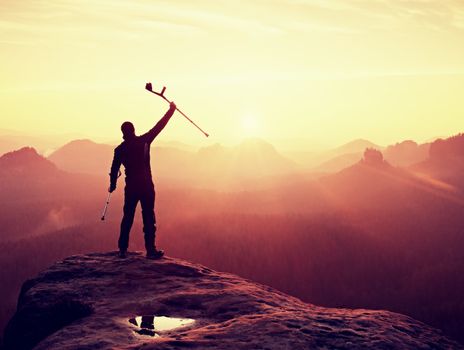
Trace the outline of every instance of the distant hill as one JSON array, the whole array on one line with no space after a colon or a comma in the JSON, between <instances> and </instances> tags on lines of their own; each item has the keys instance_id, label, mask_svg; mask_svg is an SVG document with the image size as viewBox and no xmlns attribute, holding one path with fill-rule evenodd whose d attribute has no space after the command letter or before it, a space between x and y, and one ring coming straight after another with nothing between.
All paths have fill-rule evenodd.
<instances>
[{"instance_id":1,"label":"distant hill","mask_svg":"<svg viewBox=\"0 0 464 350\"><path fill-rule=\"evenodd\" d=\"M288 156L306 168L312 169L319 172L336 172L348 166L352 165L362 158L362 154L366 148L374 148L382 151L383 147L375 144L368 140L362 139L357 139L332 149L320 152L288 152Z\"/></svg>"},{"instance_id":2,"label":"distant hill","mask_svg":"<svg viewBox=\"0 0 464 350\"><path fill-rule=\"evenodd\" d=\"M444 139L439 139L433 142L430 148L430 158L435 161L444 159L449 160L460 160L464 158L464 133L463 133Z\"/></svg>"},{"instance_id":3,"label":"distant hill","mask_svg":"<svg viewBox=\"0 0 464 350\"><path fill-rule=\"evenodd\" d=\"M411 170L429 177L429 178L441 181L449 185L454 186L464 192L464 134L458 134L458 135L445 139L439 139L433 142L430 146L429 155L428 159L411 167Z\"/></svg>"},{"instance_id":4,"label":"distant hill","mask_svg":"<svg viewBox=\"0 0 464 350\"><path fill-rule=\"evenodd\" d=\"M88 176L68 173L60 169L49 160L38 154L34 148L27 147L7 153L0 157L0 197L2 201L2 215L0 215L0 222L1 232L0 241L14 239L39 234L48 230L54 230L75 224L74 215L69 209L71 204L76 205L82 202L87 202L90 196L94 197L96 193L101 193L101 199L105 194L103 184Z\"/></svg>"},{"instance_id":5,"label":"distant hill","mask_svg":"<svg viewBox=\"0 0 464 350\"><path fill-rule=\"evenodd\" d=\"M411 140L407 140L405 141L388 146L384 151L385 159L394 165L403 167L407 166L424 161L428 158L431 143L419 144Z\"/></svg>"},{"instance_id":6,"label":"distant hill","mask_svg":"<svg viewBox=\"0 0 464 350\"><path fill-rule=\"evenodd\" d=\"M101 175L107 175L110 168L115 146L105 144L97 143L87 139L82 139L80 140L74 140L59 148L48 156L48 159L55 163L59 168L70 172L79 173L83 173Z\"/></svg>"},{"instance_id":7,"label":"distant hill","mask_svg":"<svg viewBox=\"0 0 464 350\"><path fill-rule=\"evenodd\" d=\"M395 168L383 159L382 153L373 149L369 149L365 151L363 158L353 165L344 169L337 173L333 174L321 179L321 182L327 190L340 200L344 202L349 209L372 208L379 206L383 207L387 205L390 206L396 199L395 195L397 191L401 192L407 184L403 183L402 179L406 175L404 171Z\"/></svg>"},{"instance_id":8,"label":"distant hill","mask_svg":"<svg viewBox=\"0 0 464 350\"><path fill-rule=\"evenodd\" d=\"M449 187L438 181L432 181L428 178L420 175L408 168L395 167L385 160L381 152L373 149L367 149L364 154L363 159L351 166L346 168L335 174L328 175L320 180L327 193L338 201L351 210L365 210L372 211L378 209L383 211L387 209L402 214L412 214L416 210L422 211L424 203L438 202L443 201L447 202L451 200L460 203L458 195Z\"/></svg>"},{"instance_id":9,"label":"distant hill","mask_svg":"<svg viewBox=\"0 0 464 350\"><path fill-rule=\"evenodd\" d=\"M38 154L34 148L30 147L25 147L18 150L6 153L0 157L0 177L2 178L3 182L10 178L20 177L25 179L34 178L39 178L39 176L46 176L55 175L59 172L54 164L42 156Z\"/></svg>"},{"instance_id":10,"label":"distant hill","mask_svg":"<svg viewBox=\"0 0 464 350\"><path fill-rule=\"evenodd\" d=\"M326 154L330 155L339 154L321 163L316 169L323 172L336 172L341 170L354 164L362 158L363 151L368 148L382 150L385 158L391 165L395 166L406 167L416 163L422 162L428 158L430 146L430 143L418 144L414 141L408 140L389 146L385 149L366 140L355 140Z\"/></svg>"},{"instance_id":11,"label":"distant hill","mask_svg":"<svg viewBox=\"0 0 464 350\"><path fill-rule=\"evenodd\" d=\"M350 153L339 155L326 161L319 165L316 169L317 171L331 173L335 173L358 162L362 156L362 152L358 152L354 153Z\"/></svg>"},{"instance_id":12,"label":"distant hill","mask_svg":"<svg viewBox=\"0 0 464 350\"><path fill-rule=\"evenodd\" d=\"M200 163L205 171L201 171L206 175L208 173L224 176L230 176L252 178L280 175L290 173L297 169L297 165L287 158L283 156L269 143L260 139L247 139L238 145L233 147L225 147L218 144L200 149L196 154L196 163Z\"/></svg>"},{"instance_id":13,"label":"distant hill","mask_svg":"<svg viewBox=\"0 0 464 350\"><path fill-rule=\"evenodd\" d=\"M362 153L367 148L372 148L381 150L383 147L373 143L371 141L363 139L357 139L336 148L331 151L330 152L334 154L339 155L351 153L358 153L358 152Z\"/></svg>"},{"instance_id":14,"label":"distant hill","mask_svg":"<svg viewBox=\"0 0 464 350\"><path fill-rule=\"evenodd\" d=\"M156 146L156 140L152 147L151 154L153 174L156 179L172 185L214 188L234 187L239 186L245 181L270 176L278 176L294 172L299 168L295 163L281 155L271 144L259 139L247 139L237 146L231 147L225 147L219 144L201 148L197 152L183 150L173 147ZM48 159L54 162L61 169L72 172L92 174L107 177L113 156L114 146L96 143L89 140L75 140L63 146L50 155Z\"/></svg>"}]
</instances>

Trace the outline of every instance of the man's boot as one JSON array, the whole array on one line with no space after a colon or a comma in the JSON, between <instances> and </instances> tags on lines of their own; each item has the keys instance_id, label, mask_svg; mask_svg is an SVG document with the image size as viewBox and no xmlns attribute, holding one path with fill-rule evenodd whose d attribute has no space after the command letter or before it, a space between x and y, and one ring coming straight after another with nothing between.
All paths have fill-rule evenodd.
<instances>
[{"instance_id":1,"label":"man's boot","mask_svg":"<svg viewBox=\"0 0 464 350\"><path fill-rule=\"evenodd\" d=\"M155 241L155 237L154 234L150 235L150 234L145 234L145 247L147 252L146 257L149 259L159 259L164 256L164 251L156 249L154 241Z\"/></svg>"},{"instance_id":2,"label":"man's boot","mask_svg":"<svg viewBox=\"0 0 464 350\"><path fill-rule=\"evenodd\" d=\"M162 258L164 255L164 251L162 250L156 250L156 248L152 251L147 251L146 257L149 259L153 259L154 260Z\"/></svg>"}]
</instances>

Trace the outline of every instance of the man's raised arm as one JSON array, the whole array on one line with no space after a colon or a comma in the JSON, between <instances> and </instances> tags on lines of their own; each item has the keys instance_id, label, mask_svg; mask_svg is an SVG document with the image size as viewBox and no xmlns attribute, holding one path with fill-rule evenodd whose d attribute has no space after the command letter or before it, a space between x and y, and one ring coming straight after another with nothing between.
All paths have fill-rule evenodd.
<instances>
[{"instance_id":1,"label":"man's raised arm","mask_svg":"<svg viewBox=\"0 0 464 350\"><path fill-rule=\"evenodd\" d=\"M164 128L174 113L176 109L176 106L174 102L170 102L170 107L169 109L162 118L158 121L156 125L146 133L140 136L144 138L146 142L150 144L154 139Z\"/></svg>"}]
</instances>

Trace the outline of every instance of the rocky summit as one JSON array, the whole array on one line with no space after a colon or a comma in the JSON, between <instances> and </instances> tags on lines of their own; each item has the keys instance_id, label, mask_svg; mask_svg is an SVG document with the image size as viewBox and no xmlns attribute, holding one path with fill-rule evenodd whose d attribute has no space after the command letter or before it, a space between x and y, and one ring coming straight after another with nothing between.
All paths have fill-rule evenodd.
<instances>
[{"instance_id":1,"label":"rocky summit","mask_svg":"<svg viewBox=\"0 0 464 350\"><path fill-rule=\"evenodd\" d=\"M226 273L214 271L204 266L169 257L154 261L146 259L141 253L130 253L126 259L121 259L113 252L72 256L54 265L35 278L24 283L19 298L17 311L6 328L4 337L5 349L67 350L75 349L293 349L462 349L462 346L444 337L440 331L404 315L385 311L326 308L312 305L263 285Z\"/></svg>"}]
</instances>

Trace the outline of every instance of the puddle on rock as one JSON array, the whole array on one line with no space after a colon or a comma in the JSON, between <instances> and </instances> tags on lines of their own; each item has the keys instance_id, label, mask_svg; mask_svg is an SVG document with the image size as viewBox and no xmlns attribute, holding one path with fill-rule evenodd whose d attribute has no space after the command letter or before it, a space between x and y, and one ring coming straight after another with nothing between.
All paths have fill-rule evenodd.
<instances>
[{"instance_id":1,"label":"puddle on rock","mask_svg":"<svg viewBox=\"0 0 464 350\"><path fill-rule=\"evenodd\" d=\"M139 328L135 332L139 334L154 337L159 337L160 335L158 332L168 331L183 327L188 326L194 323L195 321L194 319L184 318L178 318L162 316L144 315L129 319L129 322Z\"/></svg>"}]
</instances>

